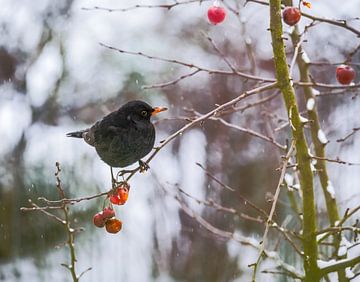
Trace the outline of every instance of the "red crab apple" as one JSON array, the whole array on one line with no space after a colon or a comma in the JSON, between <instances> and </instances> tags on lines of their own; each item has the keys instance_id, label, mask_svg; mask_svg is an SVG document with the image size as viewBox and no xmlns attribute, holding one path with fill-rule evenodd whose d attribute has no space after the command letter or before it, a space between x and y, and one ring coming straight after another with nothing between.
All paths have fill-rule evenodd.
<instances>
[{"instance_id":1,"label":"red crab apple","mask_svg":"<svg viewBox=\"0 0 360 282\"><path fill-rule=\"evenodd\" d=\"M105 219L109 219L115 216L115 212L111 207L108 207L104 208L104 209L102 213L102 217Z\"/></svg>"},{"instance_id":2,"label":"red crab apple","mask_svg":"<svg viewBox=\"0 0 360 282\"><path fill-rule=\"evenodd\" d=\"M125 203L127 201L128 197L128 189L126 187L122 187L124 188L118 190L118 195L121 201L121 202Z\"/></svg>"},{"instance_id":3,"label":"red crab apple","mask_svg":"<svg viewBox=\"0 0 360 282\"><path fill-rule=\"evenodd\" d=\"M354 79L356 75L356 74L353 68L347 65L341 65L337 67L336 72L336 77L339 83L343 84L344 85L350 84Z\"/></svg>"},{"instance_id":4,"label":"red crab apple","mask_svg":"<svg viewBox=\"0 0 360 282\"><path fill-rule=\"evenodd\" d=\"M110 193L109 198L111 203L115 205L124 205L126 202L128 198L129 188L129 186L124 184L121 184L112 191Z\"/></svg>"},{"instance_id":5,"label":"red crab apple","mask_svg":"<svg viewBox=\"0 0 360 282\"><path fill-rule=\"evenodd\" d=\"M119 232L121 230L122 226L122 222L119 220L115 218L114 218L106 221L106 228L107 232L112 233L114 234Z\"/></svg>"},{"instance_id":6,"label":"red crab apple","mask_svg":"<svg viewBox=\"0 0 360 282\"><path fill-rule=\"evenodd\" d=\"M119 205L121 204L120 201L120 197L115 193L114 193L110 195L109 198L111 203L115 205Z\"/></svg>"},{"instance_id":7,"label":"red crab apple","mask_svg":"<svg viewBox=\"0 0 360 282\"><path fill-rule=\"evenodd\" d=\"M301 17L301 13L299 9L295 7L286 7L283 12L283 19L285 23L291 26L292 26L299 22L299 21Z\"/></svg>"},{"instance_id":8,"label":"red crab apple","mask_svg":"<svg viewBox=\"0 0 360 282\"><path fill-rule=\"evenodd\" d=\"M215 25L220 23L224 21L226 14L226 10L222 7L214 5L208 9L208 18L211 23Z\"/></svg>"},{"instance_id":9,"label":"red crab apple","mask_svg":"<svg viewBox=\"0 0 360 282\"><path fill-rule=\"evenodd\" d=\"M93 221L94 225L100 228L104 227L105 225L105 221L106 221L103 217L103 216L102 212L95 214L93 218Z\"/></svg>"}]
</instances>

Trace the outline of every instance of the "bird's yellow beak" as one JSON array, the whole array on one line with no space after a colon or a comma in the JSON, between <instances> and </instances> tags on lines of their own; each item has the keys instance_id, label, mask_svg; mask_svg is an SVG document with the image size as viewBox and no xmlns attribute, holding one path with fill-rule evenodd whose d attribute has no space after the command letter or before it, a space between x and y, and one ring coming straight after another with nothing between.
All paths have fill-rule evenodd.
<instances>
[{"instance_id":1,"label":"bird's yellow beak","mask_svg":"<svg viewBox=\"0 0 360 282\"><path fill-rule=\"evenodd\" d=\"M153 107L152 116L153 116L159 113L160 112L166 111L168 109L165 107L155 107L154 109Z\"/></svg>"}]
</instances>

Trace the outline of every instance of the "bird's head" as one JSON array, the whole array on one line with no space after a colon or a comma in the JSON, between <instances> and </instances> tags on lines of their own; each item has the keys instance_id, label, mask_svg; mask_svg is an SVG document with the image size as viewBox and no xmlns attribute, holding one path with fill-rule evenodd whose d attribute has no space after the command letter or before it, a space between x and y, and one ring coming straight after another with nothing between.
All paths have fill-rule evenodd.
<instances>
[{"instance_id":1,"label":"bird's head","mask_svg":"<svg viewBox=\"0 0 360 282\"><path fill-rule=\"evenodd\" d=\"M127 119L130 119L136 122L145 120L150 121L150 118L160 112L167 110L167 108L163 107L152 107L148 104L142 101L136 100L129 102L122 106L120 110L124 112L126 116Z\"/></svg>"}]
</instances>

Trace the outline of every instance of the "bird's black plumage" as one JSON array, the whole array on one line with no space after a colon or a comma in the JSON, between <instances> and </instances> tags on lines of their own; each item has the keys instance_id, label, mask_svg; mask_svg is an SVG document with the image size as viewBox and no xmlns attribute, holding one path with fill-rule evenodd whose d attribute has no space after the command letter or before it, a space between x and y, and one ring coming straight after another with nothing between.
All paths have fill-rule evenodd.
<instances>
[{"instance_id":1,"label":"bird's black plumage","mask_svg":"<svg viewBox=\"0 0 360 282\"><path fill-rule=\"evenodd\" d=\"M142 101L135 100L125 104L117 110L104 117L103 119L97 122L91 127L82 131L72 132L67 134L68 137L72 137L83 138L87 143L95 148L98 154L103 161L112 167L125 167L139 161L151 151L153 147L155 139L155 129L150 120L151 116L161 111L166 110L166 108L154 108Z\"/></svg>"}]
</instances>

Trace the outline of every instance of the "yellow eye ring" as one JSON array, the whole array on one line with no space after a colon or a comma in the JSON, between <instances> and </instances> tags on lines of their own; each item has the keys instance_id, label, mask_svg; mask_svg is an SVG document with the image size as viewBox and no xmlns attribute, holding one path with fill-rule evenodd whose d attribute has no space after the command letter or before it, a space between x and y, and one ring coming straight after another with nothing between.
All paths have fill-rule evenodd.
<instances>
[{"instance_id":1,"label":"yellow eye ring","mask_svg":"<svg viewBox=\"0 0 360 282\"><path fill-rule=\"evenodd\" d=\"M141 115L145 117L146 117L148 113L146 112L148 111L143 110L142 112L141 110Z\"/></svg>"}]
</instances>

